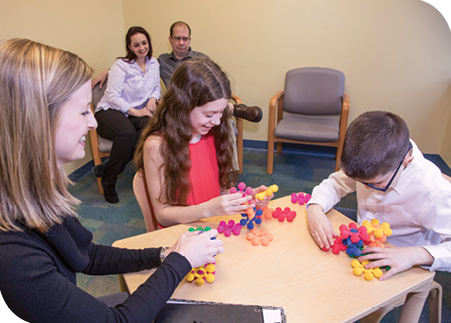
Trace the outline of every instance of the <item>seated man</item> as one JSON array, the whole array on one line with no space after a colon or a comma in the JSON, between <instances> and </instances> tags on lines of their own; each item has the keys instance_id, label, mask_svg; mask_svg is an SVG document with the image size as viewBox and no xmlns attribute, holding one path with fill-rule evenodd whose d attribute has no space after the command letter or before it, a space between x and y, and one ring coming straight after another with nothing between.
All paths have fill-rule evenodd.
<instances>
[{"instance_id":1,"label":"seated man","mask_svg":"<svg viewBox=\"0 0 451 323\"><path fill-rule=\"evenodd\" d=\"M172 52L163 54L158 57L158 61L160 65L160 76L166 88L168 86L173 74L182 63L193 58L209 58L208 56L200 52L193 51L190 46L191 38L191 28L185 22L177 21L171 25L170 30L169 42L172 48ZM233 116L244 119L248 121L257 123L261 121L262 117L262 110L258 107L241 104L233 106ZM98 83L100 83L100 89L108 76L108 69L97 76L92 83L92 88Z\"/></svg>"},{"instance_id":2,"label":"seated man","mask_svg":"<svg viewBox=\"0 0 451 323\"><path fill-rule=\"evenodd\" d=\"M360 224L365 220L370 221L375 218L382 222L388 222L393 232L387 239L394 247L381 248L371 247L365 250L365 255L359 257L359 261L376 260L367 264L366 269L384 265L392 267L379 280L385 280L397 273L408 269L415 265L423 265L432 270L451 271L451 185L442 175L439 169L424 157L418 147L409 137L409 130L404 120L393 113L380 111L365 112L350 124L346 134L341 161L341 170L331 175L313 190L312 197L308 204L308 226L312 237L320 248L329 248L337 236L325 214L347 194L356 191L358 204L358 220Z\"/></svg>"}]
</instances>

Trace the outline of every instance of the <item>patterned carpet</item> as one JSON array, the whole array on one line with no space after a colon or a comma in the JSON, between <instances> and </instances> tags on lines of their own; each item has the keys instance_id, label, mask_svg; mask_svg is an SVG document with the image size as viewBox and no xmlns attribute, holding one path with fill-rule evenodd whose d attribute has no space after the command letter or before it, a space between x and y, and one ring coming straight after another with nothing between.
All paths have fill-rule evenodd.
<instances>
[{"instance_id":1,"label":"patterned carpet","mask_svg":"<svg viewBox=\"0 0 451 323\"><path fill-rule=\"evenodd\" d=\"M80 217L81 223L94 234L94 242L110 246L114 241L141 234L146 232L141 212L132 191L132 180L135 173L134 165L130 163L118 180L117 189L120 200L118 204L108 204L99 193L95 176L90 171L76 181L74 186L70 188L70 192L82 202L77 211ZM266 174L266 163L267 153L263 150L244 148L244 172L237 180L245 182L247 186L256 187L263 184L267 186L274 184L279 185L279 190L276 194L276 198L288 195L294 192L301 192L311 193L313 188L334 171L335 161L333 157L329 157L291 153L275 154L275 163L273 176ZM116 275L96 277L78 274L78 286L97 297L119 292L119 287ZM442 317L442 322L451 322L451 273L443 272L437 272L436 279L442 286L444 291ZM356 209L356 199L355 194L350 194L339 203L341 208ZM386 315L381 322L386 323L398 322L402 308L397 308ZM423 311L420 322L429 322L427 304ZM451 171L447 168L441 170L447 174ZM91 169L92 165L87 165L83 169Z\"/></svg>"}]
</instances>

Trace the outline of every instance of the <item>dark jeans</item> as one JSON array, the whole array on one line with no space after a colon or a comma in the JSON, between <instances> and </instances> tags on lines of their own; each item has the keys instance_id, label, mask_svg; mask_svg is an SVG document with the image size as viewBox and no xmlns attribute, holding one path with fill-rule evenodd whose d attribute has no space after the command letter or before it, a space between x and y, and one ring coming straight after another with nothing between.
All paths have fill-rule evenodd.
<instances>
[{"instance_id":1,"label":"dark jeans","mask_svg":"<svg viewBox=\"0 0 451 323\"><path fill-rule=\"evenodd\" d=\"M132 160L134 152L142 131L147 124L150 118L146 116L142 117L125 116L122 112L112 109L102 110L95 113L95 117L98 123L97 133L102 137L113 141L113 143L108 163L105 170L105 175L102 179L103 182L107 182L112 185L115 185L117 177L122 172L129 161Z\"/></svg>"}]
</instances>

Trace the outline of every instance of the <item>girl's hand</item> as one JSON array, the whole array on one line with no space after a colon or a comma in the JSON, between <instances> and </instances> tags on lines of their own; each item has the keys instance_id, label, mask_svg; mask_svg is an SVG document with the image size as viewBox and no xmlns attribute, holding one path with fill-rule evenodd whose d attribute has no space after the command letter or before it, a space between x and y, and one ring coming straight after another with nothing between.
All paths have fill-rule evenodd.
<instances>
[{"instance_id":1,"label":"girl's hand","mask_svg":"<svg viewBox=\"0 0 451 323\"><path fill-rule=\"evenodd\" d=\"M230 215L240 213L244 213L247 209L252 208L256 205L251 201L251 196L242 196L242 193L234 193L232 194L224 194L207 201L205 205L206 209L206 217L222 215ZM251 204L243 204L249 202Z\"/></svg>"},{"instance_id":2,"label":"girl's hand","mask_svg":"<svg viewBox=\"0 0 451 323\"><path fill-rule=\"evenodd\" d=\"M269 196L265 196L263 200L259 200L258 198L255 198L255 195L262 192L266 191L269 188L261 184L261 186L253 190L255 192L253 193L254 201L255 204L258 208L262 209L266 207L271 199L274 197L274 194L273 194Z\"/></svg>"},{"instance_id":3,"label":"girl's hand","mask_svg":"<svg viewBox=\"0 0 451 323\"><path fill-rule=\"evenodd\" d=\"M177 242L170 248L166 249L166 255L168 255L172 252L177 252L184 256L190 263L193 268L201 266L207 263L212 263L216 261L214 256L223 252L224 252L223 243L220 239L210 239L218 235L217 230L213 229L214 230L207 231L187 232L179 236Z\"/></svg>"}]
</instances>

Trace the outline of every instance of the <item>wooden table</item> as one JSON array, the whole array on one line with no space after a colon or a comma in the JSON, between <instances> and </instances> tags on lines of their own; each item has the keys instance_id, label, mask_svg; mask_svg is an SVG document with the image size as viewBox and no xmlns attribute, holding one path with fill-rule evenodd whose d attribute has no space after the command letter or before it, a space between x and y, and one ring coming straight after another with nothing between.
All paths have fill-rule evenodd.
<instances>
[{"instance_id":1,"label":"wooden table","mask_svg":"<svg viewBox=\"0 0 451 323\"><path fill-rule=\"evenodd\" d=\"M293 222L280 222L276 219L264 220L260 228L267 228L274 236L274 240L267 246L253 246L245 237L248 230L243 229L240 235L227 237L220 234L219 238L224 241L225 252L217 257L215 282L205 283L202 287L183 281L173 294L173 298L204 301L256 305L278 306L285 308L288 322L353 322L379 309L412 292L428 291L435 273L416 267L396 275L384 282L374 279L368 282L361 276L357 277L352 273L351 260L343 251L337 255L319 250L308 232L305 206L291 203L290 196L271 201L270 207L289 207L298 213ZM171 246L179 235L198 225L216 227L221 219L240 221L241 215L236 215L231 217L216 217L207 219L192 225L179 225L118 241L112 244L117 247L136 248ZM144 271L124 275L125 282L131 294L154 271ZM329 218L336 232L341 224L348 224L353 221L333 209L329 214Z\"/></svg>"}]
</instances>

